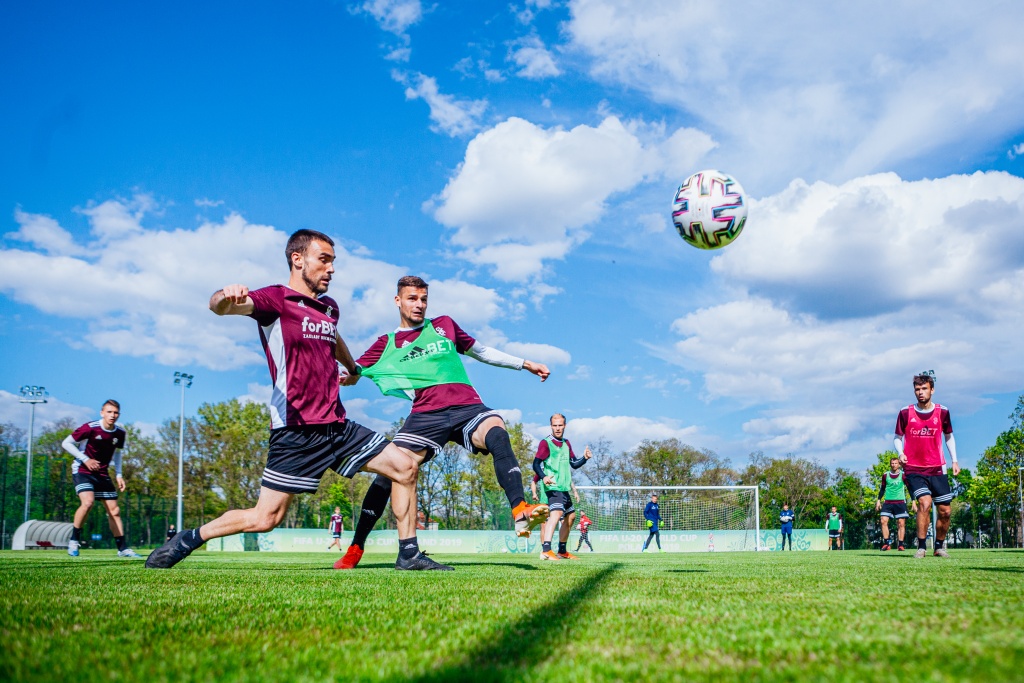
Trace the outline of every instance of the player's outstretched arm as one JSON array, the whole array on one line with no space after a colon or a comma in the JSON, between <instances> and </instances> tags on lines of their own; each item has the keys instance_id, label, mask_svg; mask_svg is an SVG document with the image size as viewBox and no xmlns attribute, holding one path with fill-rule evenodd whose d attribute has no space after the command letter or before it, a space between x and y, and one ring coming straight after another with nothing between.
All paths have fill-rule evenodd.
<instances>
[{"instance_id":1,"label":"player's outstretched arm","mask_svg":"<svg viewBox=\"0 0 1024 683\"><path fill-rule=\"evenodd\" d=\"M347 377L352 379L347 381L345 377L342 378L342 385L349 386L356 383L359 377L359 369L354 360L343 338L339 332L337 339L335 350L335 358L345 369L347 373Z\"/></svg>"},{"instance_id":2,"label":"player's outstretched arm","mask_svg":"<svg viewBox=\"0 0 1024 683\"><path fill-rule=\"evenodd\" d=\"M901 464L906 465L907 461L904 451L904 441L902 435L895 435L893 441L894 447L898 455Z\"/></svg>"},{"instance_id":3,"label":"player's outstretched arm","mask_svg":"<svg viewBox=\"0 0 1024 683\"><path fill-rule=\"evenodd\" d=\"M212 294L209 304L210 310L218 315L250 315L254 310L254 305L249 295L249 287L239 284L231 284Z\"/></svg>"},{"instance_id":4,"label":"player's outstretched arm","mask_svg":"<svg viewBox=\"0 0 1024 683\"><path fill-rule=\"evenodd\" d=\"M546 365L526 360L523 361L523 369L524 369L539 377L543 383L549 376L550 372Z\"/></svg>"}]
</instances>

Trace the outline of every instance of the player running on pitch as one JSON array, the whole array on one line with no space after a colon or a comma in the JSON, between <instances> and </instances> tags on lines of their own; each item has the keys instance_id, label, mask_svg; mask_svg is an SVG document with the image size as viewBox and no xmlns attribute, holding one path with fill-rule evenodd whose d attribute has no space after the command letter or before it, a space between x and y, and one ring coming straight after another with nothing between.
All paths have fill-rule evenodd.
<instances>
[{"instance_id":1,"label":"player running on pitch","mask_svg":"<svg viewBox=\"0 0 1024 683\"><path fill-rule=\"evenodd\" d=\"M344 528L343 517L341 513L340 507L335 507L334 512L329 521L329 527L333 539L331 544L327 547L328 551L335 547L341 550L340 538Z\"/></svg>"},{"instance_id":2,"label":"player running on pitch","mask_svg":"<svg viewBox=\"0 0 1024 683\"><path fill-rule=\"evenodd\" d=\"M401 540L396 569L449 569L420 554L415 538L416 463L383 436L346 418L338 393L339 377L338 362L354 372L354 362L337 328L339 317L338 303L326 295L334 270L334 242L325 234L310 230L299 230L289 237L285 252L290 271L288 285L274 285L251 291L245 285L230 285L212 295L209 306L216 315L244 315L257 321L273 384L270 408L272 422L267 461L256 507L244 510L231 510L201 527L179 533L148 556L147 568L172 568L208 540L244 532L268 532L280 524L296 494L315 492L324 473L330 468L349 478L364 469L394 480L393 504Z\"/></svg>"},{"instance_id":3,"label":"player running on pitch","mask_svg":"<svg viewBox=\"0 0 1024 683\"><path fill-rule=\"evenodd\" d=\"M583 457L576 456L569 441L563 437L567 421L563 415L556 413L549 420L551 435L540 441L532 466L536 476L540 478L546 491L550 516L541 529L542 545L541 560L577 559L566 547L575 517L575 511L570 491L578 496L572 483L571 469L579 469L593 456L588 445L585 449ZM558 554L552 552L551 543L554 530L563 519L559 534Z\"/></svg>"},{"instance_id":4,"label":"player running on pitch","mask_svg":"<svg viewBox=\"0 0 1024 683\"><path fill-rule=\"evenodd\" d=\"M838 512L836 506L832 506L830 511L826 516L825 529L828 533L828 541L829 545L828 550L841 550L841 537L843 529L843 521L841 513Z\"/></svg>"},{"instance_id":5,"label":"player running on pitch","mask_svg":"<svg viewBox=\"0 0 1024 683\"><path fill-rule=\"evenodd\" d=\"M67 553L72 556L79 556L82 529L96 497L102 500L107 513L109 526L116 542L119 557L136 558L142 557L128 546L125 537L118 502L118 493L126 490L126 484L122 474L122 453L126 440L126 431L115 425L120 414L120 407L117 401L110 399L102 405L100 419L80 426L62 442L62 447L73 456L77 469L73 475L73 481L80 503L74 515L73 530ZM116 487L108 472L112 464L116 478Z\"/></svg>"},{"instance_id":6,"label":"player running on pitch","mask_svg":"<svg viewBox=\"0 0 1024 683\"><path fill-rule=\"evenodd\" d=\"M943 439L951 456L953 476L960 474L949 410L943 406L932 402L934 387L934 374L930 371L914 376L913 383L917 403L899 411L895 432L894 445L904 467L904 476L907 487L918 504L916 537L917 543L916 559L923 559L927 553L926 546L931 509L934 502L937 518L934 539L934 556L950 557L944 545L950 522L952 494L946 470L946 463L942 447Z\"/></svg>"},{"instance_id":7,"label":"player running on pitch","mask_svg":"<svg viewBox=\"0 0 1024 683\"><path fill-rule=\"evenodd\" d=\"M907 503L908 492L905 483L905 479L899 458L894 456L890 461L890 471L883 475L875 507L876 512L880 511L882 538L881 552L891 550L891 539L889 525L889 519L896 519L898 528L898 551L905 551L905 525L908 518ZM913 511L917 513L917 502L913 501Z\"/></svg>"},{"instance_id":8,"label":"player running on pitch","mask_svg":"<svg viewBox=\"0 0 1024 683\"><path fill-rule=\"evenodd\" d=\"M512 356L480 344L447 315L427 320L428 284L417 276L405 276L398 280L395 301L399 311L400 327L393 333L381 335L355 363L355 370L342 383L352 385L362 376L368 376L384 394L413 400L410 414L392 441L419 464L429 461L450 440L477 453L489 453L493 459L496 476L511 506L517 535L525 537L548 517L548 505L530 505L525 501L522 474L503 421L497 412L487 407L471 384L460 356L464 354L486 364L518 370L525 369L544 381L550 374L545 365ZM387 505L391 481L378 476L366 492L352 542L345 556L335 563L337 569L353 569L361 559L366 539Z\"/></svg>"},{"instance_id":9,"label":"player running on pitch","mask_svg":"<svg viewBox=\"0 0 1024 683\"><path fill-rule=\"evenodd\" d=\"M644 511L644 516L649 534L643 545L642 552L646 552L650 542L653 538L656 541L659 552L664 552L660 544L660 534L659 527L662 520L659 507L657 494L651 494L651 500L646 505Z\"/></svg>"}]
</instances>

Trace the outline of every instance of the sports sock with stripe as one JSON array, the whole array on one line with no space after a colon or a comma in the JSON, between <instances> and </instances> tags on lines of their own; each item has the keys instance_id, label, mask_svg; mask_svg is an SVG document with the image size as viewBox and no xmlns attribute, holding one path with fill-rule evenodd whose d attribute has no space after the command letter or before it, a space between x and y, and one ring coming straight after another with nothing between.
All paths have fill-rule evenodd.
<instances>
[{"instance_id":1,"label":"sports sock with stripe","mask_svg":"<svg viewBox=\"0 0 1024 683\"><path fill-rule=\"evenodd\" d=\"M127 546L124 535L115 537L115 541L118 551L126 550Z\"/></svg>"},{"instance_id":2,"label":"sports sock with stripe","mask_svg":"<svg viewBox=\"0 0 1024 683\"><path fill-rule=\"evenodd\" d=\"M406 539L399 539L399 557L406 559L410 559L416 556L419 552L417 537L413 536L412 538Z\"/></svg>"},{"instance_id":3,"label":"sports sock with stripe","mask_svg":"<svg viewBox=\"0 0 1024 683\"><path fill-rule=\"evenodd\" d=\"M542 542L542 551L545 552L550 552L552 548L551 547L551 542Z\"/></svg>"},{"instance_id":4,"label":"sports sock with stripe","mask_svg":"<svg viewBox=\"0 0 1024 683\"><path fill-rule=\"evenodd\" d=\"M368 536L377 522L383 515L389 500L392 486L391 480L378 474L368 489L363 501L361 510L354 533L352 544L363 548Z\"/></svg>"},{"instance_id":5,"label":"sports sock with stripe","mask_svg":"<svg viewBox=\"0 0 1024 683\"><path fill-rule=\"evenodd\" d=\"M204 541L200 533L200 528L195 528L175 536L172 538L176 539L191 551L194 551L203 545Z\"/></svg>"},{"instance_id":6,"label":"sports sock with stripe","mask_svg":"<svg viewBox=\"0 0 1024 683\"><path fill-rule=\"evenodd\" d=\"M521 470L512 448L508 433L504 428L492 427L485 436L485 446L492 456L496 475L499 484L505 492L510 505L514 509L521 503L525 502Z\"/></svg>"}]
</instances>

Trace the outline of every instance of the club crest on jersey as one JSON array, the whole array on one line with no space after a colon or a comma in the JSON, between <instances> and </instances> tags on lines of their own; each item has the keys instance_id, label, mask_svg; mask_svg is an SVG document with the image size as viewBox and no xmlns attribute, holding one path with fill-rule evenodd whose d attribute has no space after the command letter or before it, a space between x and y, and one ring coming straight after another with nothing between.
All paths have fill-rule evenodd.
<instances>
[{"instance_id":1,"label":"club crest on jersey","mask_svg":"<svg viewBox=\"0 0 1024 683\"><path fill-rule=\"evenodd\" d=\"M329 318L330 317L332 316L333 308L330 306L328 306L326 310L326 314Z\"/></svg>"},{"instance_id":2,"label":"club crest on jersey","mask_svg":"<svg viewBox=\"0 0 1024 683\"><path fill-rule=\"evenodd\" d=\"M436 326L434 328L436 333L442 337L446 337L446 332L443 328Z\"/></svg>"}]
</instances>

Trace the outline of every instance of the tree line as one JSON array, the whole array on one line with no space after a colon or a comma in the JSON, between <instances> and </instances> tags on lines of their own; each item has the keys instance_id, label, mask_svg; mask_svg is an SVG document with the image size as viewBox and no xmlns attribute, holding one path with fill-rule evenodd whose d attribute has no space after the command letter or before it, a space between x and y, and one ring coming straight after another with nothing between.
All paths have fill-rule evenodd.
<instances>
[{"instance_id":1,"label":"tree line","mask_svg":"<svg viewBox=\"0 0 1024 683\"><path fill-rule=\"evenodd\" d=\"M796 511L796 528L822 528L827 511L834 505L843 513L848 548L870 547L877 537L877 517L873 506L892 451L875 454L863 472L845 468L831 469L812 459L752 452L740 468L710 450L673 440L645 441L630 451L615 452L607 439L592 444L593 460L573 474L578 484L632 486L757 485L762 528L777 528L780 508L786 502ZM186 418L184 433L183 507L184 527L198 526L233 508L254 506L268 446L270 417L266 405L235 400L201 405L194 417ZM950 541L956 546L997 547L1020 545L1022 529L1017 484L1019 466L1024 465L1024 394L1010 417L1011 426L983 453L973 472L965 469L952 481L955 493ZM512 527L508 505L494 475L492 459L449 444L421 469L417 498L423 521L440 529L502 529ZM144 435L132 424L125 425L129 439L122 466L128 488L119 501L130 542L141 547L159 544L176 515L179 422L177 418L165 420L154 435ZM60 443L78 426L66 417L34 435L30 518L70 522L78 503L71 480L73 462ZM372 475L361 474L350 480L328 471L315 495L298 496L281 526L288 528L324 528L334 508L340 507L350 529ZM23 518L26 439L24 428L0 423L0 520L9 536ZM510 424L509 431L528 495L536 444L520 424ZM101 546L112 542L103 514L90 516L85 538L97 533ZM395 521L388 515L378 524L393 527ZM401 419L390 430L393 435L402 424Z\"/></svg>"}]
</instances>

